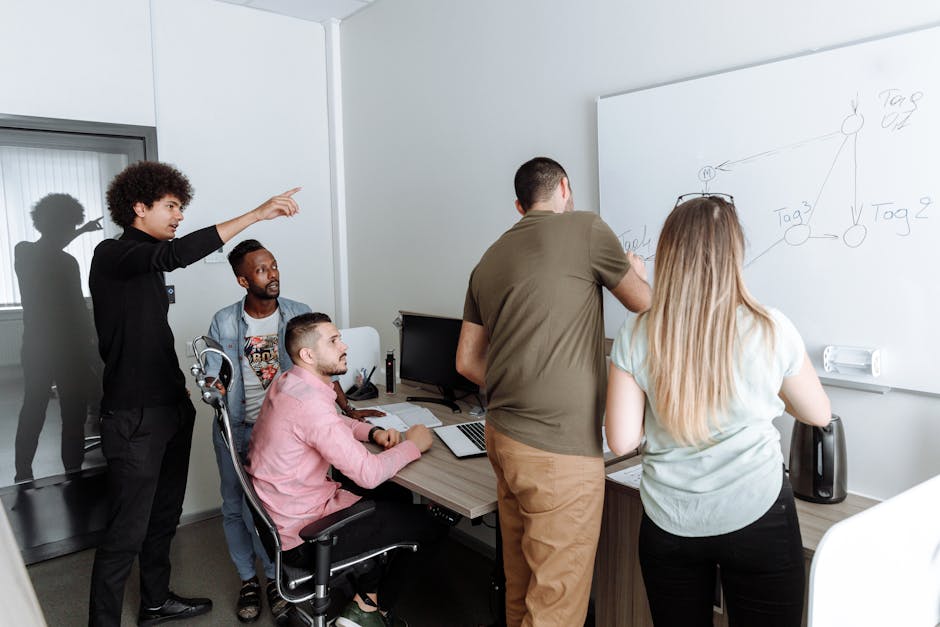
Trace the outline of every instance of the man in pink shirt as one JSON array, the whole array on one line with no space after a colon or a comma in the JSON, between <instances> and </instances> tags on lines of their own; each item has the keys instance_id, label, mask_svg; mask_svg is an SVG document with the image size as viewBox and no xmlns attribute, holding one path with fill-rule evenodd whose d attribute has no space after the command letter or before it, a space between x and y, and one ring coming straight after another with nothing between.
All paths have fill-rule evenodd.
<instances>
[{"instance_id":1,"label":"man in pink shirt","mask_svg":"<svg viewBox=\"0 0 940 627\"><path fill-rule=\"evenodd\" d=\"M313 562L313 548L303 543L298 533L306 525L356 502L360 497L348 491L327 476L331 465L363 488L372 489L396 474L399 470L431 447L431 432L422 425L412 426L404 435L337 414L331 376L346 373L346 348L336 327L324 313L311 313L298 316L289 321L285 333L285 347L295 366L276 379L268 389L250 441L248 471L259 496L280 533L287 563L305 565ZM375 514L345 526L331 555L335 561L396 542L413 541L420 543L422 555L437 542L446 529L428 515L425 506L377 500ZM356 577L357 594L336 620L337 627L383 627L407 624L386 615L407 577L402 571L407 568L410 553L399 551L384 569L377 565ZM376 456L362 445L368 440L386 449Z\"/></svg>"}]
</instances>

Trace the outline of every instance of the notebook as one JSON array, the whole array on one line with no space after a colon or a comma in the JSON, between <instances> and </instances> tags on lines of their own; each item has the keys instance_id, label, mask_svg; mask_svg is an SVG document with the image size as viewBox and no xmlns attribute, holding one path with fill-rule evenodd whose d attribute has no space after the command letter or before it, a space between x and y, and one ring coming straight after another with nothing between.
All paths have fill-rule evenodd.
<instances>
[{"instance_id":1,"label":"notebook","mask_svg":"<svg viewBox=\"0 0 940 627\"><path fill-rule=\"evenodd\" d=\"M441 421L431 412L427 409L410 403L398 403L364 408L373 409L384 412L386 416L366 418L367 421L384 429L395 429L402 433L415 424L424 424L430 428L442 425Z\"/></svg>"}]
</instances>

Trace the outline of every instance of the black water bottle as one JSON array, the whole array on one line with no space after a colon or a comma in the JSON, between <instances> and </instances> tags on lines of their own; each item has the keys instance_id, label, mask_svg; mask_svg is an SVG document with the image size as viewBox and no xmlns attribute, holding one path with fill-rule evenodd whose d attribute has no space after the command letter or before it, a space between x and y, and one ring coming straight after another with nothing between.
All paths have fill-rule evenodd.
<instances>
[{"instance_id":1,"label":"black water bottle","mask_svg":"<svg viewBox=\"0 0 940 627\"><path fill-rule=\"evenodd\" d=\"M395 393L395 360L394 349L388 349L385 361L386 385L386 392L390 394Z\"/></svg>"}]
</instances>

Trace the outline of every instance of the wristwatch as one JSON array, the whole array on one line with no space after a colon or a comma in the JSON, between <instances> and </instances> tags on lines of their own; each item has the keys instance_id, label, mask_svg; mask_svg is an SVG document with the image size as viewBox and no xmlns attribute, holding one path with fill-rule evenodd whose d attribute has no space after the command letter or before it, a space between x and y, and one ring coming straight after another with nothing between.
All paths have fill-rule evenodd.
<instances>
[{"instance_id":1,"label":"wristwatch","mask_svg":"<svg viewBox=\"0 0 940 627\"><path fill-rule=\"evenodd\" d=\"M351 412L356 411L356 409L351 403L347 403L346 407L341 410L344 415L348 416Z\"/></svg>"}]
</instances>

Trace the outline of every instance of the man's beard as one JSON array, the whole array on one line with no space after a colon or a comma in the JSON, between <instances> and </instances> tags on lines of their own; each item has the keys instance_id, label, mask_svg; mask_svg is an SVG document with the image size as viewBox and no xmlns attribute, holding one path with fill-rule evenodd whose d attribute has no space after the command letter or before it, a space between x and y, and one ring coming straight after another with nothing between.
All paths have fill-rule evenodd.
<instances>
[{"instance_id":1,"label":"man's beard","mask_svg":"<svg viewBox=\"0 0 940 627\"><path fill-rule=\"evenodd\" d=\"M277 286L272 288L273 287L266 286L262 288L258 288L257 286L252 286L250 290L253 296L261 300L271 300L279 298L279 281Z\"/></svg>"},{"instance_id":2,"label":"man's beard","mask_svg":"<svg viewBox=\"0 0 940 627\"><path fill-rule=\"evenodd\" d=\"M348 371L348 366L342 360L334 364L332 364L320 369L321 374L328 376L343 375Z\"/></svg>"}]
</instances>

